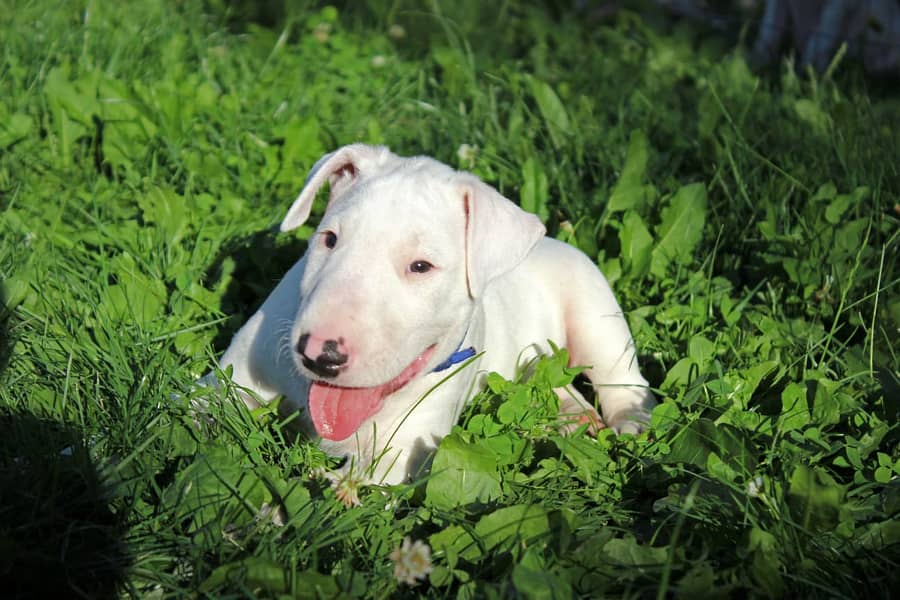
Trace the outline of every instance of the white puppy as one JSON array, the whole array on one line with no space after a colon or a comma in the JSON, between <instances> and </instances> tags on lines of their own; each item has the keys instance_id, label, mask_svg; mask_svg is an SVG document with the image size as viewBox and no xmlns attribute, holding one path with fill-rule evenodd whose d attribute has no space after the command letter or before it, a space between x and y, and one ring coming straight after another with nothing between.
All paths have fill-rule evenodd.
<instances>
[{"instance_id":1,"label":"white puppy","mask_svg":"<svg viewBox=\"0 0 900 600\"><path fill-rule=\"evenodd\" d=\"M283 395L282 409L297 410L328 454L349 457L348 466L371 482L398 483L416 475L426 459L452 427L488 371L512 377L518 366L550 350L548 340L569 349L572 365L589 366L585 373L597 390L605 424L623 433L641 430L655 401L639 370L628 326L609 286L592 261L575 248L545 236L542 223L471 174L457 171L428 157L402 158L383 148L354 143L320 158L280 226L286 232L303 224L322 185L331 183L327 209L305 255L296 263L249 321L238 331L221 360L222 368L233 366L233 382L253 393L243 395L250 408ZM575 391L559 391L563 413L574 414L582 422L600 422L596 410ZM477 360L427 394L460 363L477 354Z\"/></svg>"}]
</instances>

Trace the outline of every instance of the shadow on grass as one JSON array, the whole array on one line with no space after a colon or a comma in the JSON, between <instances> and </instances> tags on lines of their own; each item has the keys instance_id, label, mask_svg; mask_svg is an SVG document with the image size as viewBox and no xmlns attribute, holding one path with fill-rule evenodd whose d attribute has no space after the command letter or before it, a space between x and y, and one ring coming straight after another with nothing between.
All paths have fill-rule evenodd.
<instances>
[{"instance_id":1,"label":"shadow on grass","mask_svg":"<svg viewBox=\"0 0 900 600\"><path fill-rule=\"evenodd\" d=\"M282 25L285 17L286 7L282 0L227 0L221 3L218 7L232 31L244 32L248 23L253 23L270 28L277 28Z\"/></svg>"},{"instance_id":2,"label":"shadow on grass","mask_svg":"<svg viewBox=\"0 0 900 600\"><path fill-rule=\"evenodd\" d=\"M0 578L3 598L117 598L130 562L123 542L124 526L109 507L109 491L93 463L79 433L59 423L0 407Z\"/></svg>"},{"instance_id":3,"label":"shadow on grass","mask_svg":"<svg viewBox=\"0 0 900 600\"><path fill-rule=\"evenodd\" d=\"M230 317L219 329L212 345L218 351L225 350L234 334L259 307L290 269L305 254L307 242L288 235L279 235L276 227L238 239L226 246L208 271L208 279L213 280L221 277L226 262L233 264L231 279L222 299L222 310Z\"/></svg>"}]
</instances>

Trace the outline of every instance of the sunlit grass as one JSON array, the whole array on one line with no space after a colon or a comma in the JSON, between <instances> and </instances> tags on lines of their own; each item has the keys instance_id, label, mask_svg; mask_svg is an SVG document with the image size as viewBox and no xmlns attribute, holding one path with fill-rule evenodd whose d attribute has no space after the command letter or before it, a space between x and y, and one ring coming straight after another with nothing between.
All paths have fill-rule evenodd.
<instances>
[{"instance_id":1,"label":"sunlit grass","mask_svg":"<svg viewBox=\"0 0 900 600\"><path fill-rule=\"evenodd\" d=\"M898 371L898 198L900 194L900 102L846 64L827 77L796 72L788 59L773 73L753 74L731 42L682 25L656 26L628 11L596 24L529 3L426 5L373 2L366 8L320 9L213 2L87 4L24 3L0 15L0 362L0 569L6 594L101 597L120 591L136 597L215 596L489 596L887 596L897 584L900 375ZM210 369L233 333L304 250L308 227L291 237L273 230L320 155L353 140L388 144L401 155L428 154L479 175L546 221L550 232L597 258L628 314L644 370L662 401L648 435L561 436L556 430L548 381L568 377L562 355L542 362L531 380L494 384L466 413L423 481L393 489L357 488L360 506L348 507L318 470L334 464L268 407L250 414L227 390L202 419L190 411L191 382ZM394 556L406 539L430 544L432 571L415 588L395 578Z\"/></svg>"}]
</instances>

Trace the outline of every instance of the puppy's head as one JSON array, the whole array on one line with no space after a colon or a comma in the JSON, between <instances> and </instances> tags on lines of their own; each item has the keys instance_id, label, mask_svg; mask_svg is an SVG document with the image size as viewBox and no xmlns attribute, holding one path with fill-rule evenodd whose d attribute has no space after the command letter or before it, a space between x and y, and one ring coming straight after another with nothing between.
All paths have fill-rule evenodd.
<instances>
[{"instance_id":1,"label":"puppy's head","mask_svg":"<svg viewBox=\"0 0 900 600\"><path fill-rule=\"evenodd\" d=\"M466 333L473 310L493 281L519 264L545 232L538 218L525 212L471 174L460 172L427 157L400 158L383 147L353 144L324 157L314 167L301 194L291 206L281 226L284 231L299 226L308 216L316 194L326 181L332 185L327 209L310 243L300 289L301 303L291 334L297 365L313 382L310 393L310 412L319 435L337 441L352 435L364 421L376 414L392 394L414 379L429 373L455 351Z\"/></svg>"}]
</instances>

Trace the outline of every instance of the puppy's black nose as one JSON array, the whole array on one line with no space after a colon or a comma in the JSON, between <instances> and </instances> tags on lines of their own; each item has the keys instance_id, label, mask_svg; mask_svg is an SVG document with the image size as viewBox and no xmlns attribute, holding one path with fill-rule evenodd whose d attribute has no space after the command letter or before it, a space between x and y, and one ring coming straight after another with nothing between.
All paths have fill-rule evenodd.
<instances>
[{"instance_id":1,"label":"puppy's black nose","mask_svg":"<svg viewBox=\"0 0 900 600\"><path fill-rule=\"evenodd\" d=\"M339 351L338 346L338 341L334 340L326 340L323 345L321 353L316 358L317 363L325 367L338 367L346 363L348 359L348 355Z\"/></svg>"},{"instance_id":2,"label":"puppy's black nose","mask_svg":"<svg viewBox=\"0 0 900 600\"><path fill-rule=\"evenodd\" d=\"M317 356L309 356L306 352L310 337L309 334L302 334L299 339L296 348L297 352L301 355L302 361L304 366L315 374L325 378L332 378L338 375L341 367L348 362L349 355L339 350L340 341L331 339L322 342L321 350Z\"/></svg>"}]
</instances>

